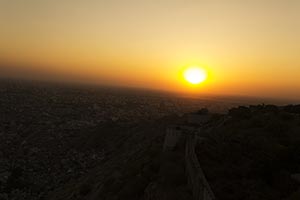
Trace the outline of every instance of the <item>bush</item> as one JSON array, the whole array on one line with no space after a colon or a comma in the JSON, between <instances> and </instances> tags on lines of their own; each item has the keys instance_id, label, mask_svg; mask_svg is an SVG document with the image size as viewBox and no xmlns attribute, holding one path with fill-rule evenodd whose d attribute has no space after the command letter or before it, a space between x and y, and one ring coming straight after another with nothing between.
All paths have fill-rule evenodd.
<instances>
[{"instance_id":1,"label":"bush","mask_svg":"<svg viewBox=\"0 0 300 200\"><path fill-rule=\"evenodd\" d=\"M89 194L90 193L92 189L92 185L87 183L84 183L80 185L79 188L79 193L81 196L85 196Z\"/></svg>"},{"instance_id":2,"label":"bush","mask_svg":"<svg viewBox=\"0 0 300 200\"><path fill-rule=\"evenodd\" d=\"M229 110L229 115L235 118L242 119L249 119L251 116L251 112L250 108L243 106L241 106L237 108L233 108Z\"/></svg>"},{"instance_id":3,"label":"bush","mask_svg":"<svg viewBox=\"0 0 300 200\"><path fill-rule=\"evenodd\" d=\"M285 121L291 121L295 119L293 118L295 118L293 114L286 112L284 112L280 114L280 119L284 120Z\"/></svg>"},{"instance_id":4,"label":"bush","mask_svg":"<svg viewBox=\"0 0 300 200\"><path fill-rule=\"evenodd\" d=\"M285 199L286 200L299 200L300 198L300 188L297 192L293 193L290 197Z\"/></svg>"},{"instance_id":5,"label":"bush","mask_svg":"<svg viewBox=\"0 0 300 200\"><path fill-rule=\"evenodd\" d=\"M128 182L124 184L124 186L120 191L120 195L121 199L139 199L143 194L146 188L149 183L148 180L143 177L135 176L137 177L133 177L133 179L128 181Z\"/></svg>"},{"instance_id":6,"label":"bush","mask_svg":"<svg viewBox=\"0 0 300 200\"><path fill-rule=\"evenodd\" d=\"M251 123L250 123L252 128L256 128L256 127L260 128L264 127L265 124L263 119L258 116L256 116L251 119Z\"/></svg>"},{"instance_id":7,"label":"bush","mask_svg":"<svg viewBox=\"0 0 300 200\"><path fill-rule=\"evenodd\" d=\"M289 128L286 123L284 123L281 121L276 119L272 119L272 121L271 119L267 125L266 124L265 130L270 133L272 134L272 136L278 137L282 137L286 136L286 134Z\"/></svg>"},{"instance_id":8,"label":"bush","mask_svg":"<svg viewBox=\"0 0 300 200\"><path fill-rule=\"evenodd\" d=\"M273 105L266 105L264 108L266 112L269 112L276 113L280 110L279 109L277 106Z\"/></svg>"},{"instance_id":9,"label":"bush","mask_svg":"<svg viewBox=\"0 0 300 200\"><path fill-rule=\"evenodd\" d=\"M297 114L300 114L300 105L287 105L289 106L285 106L284 109L286 112Z\"/></svg>"}]
</instances>

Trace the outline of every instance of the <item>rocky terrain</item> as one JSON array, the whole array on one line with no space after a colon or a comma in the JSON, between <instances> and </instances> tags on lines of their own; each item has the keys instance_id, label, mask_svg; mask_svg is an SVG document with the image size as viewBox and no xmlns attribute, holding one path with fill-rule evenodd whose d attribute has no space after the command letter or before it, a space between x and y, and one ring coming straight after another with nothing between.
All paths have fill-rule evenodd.
<instances>
[{"instance_id":1,"label":"rocky terrain","mask_svg":"<svg viewBox=\"0 0 300 200\"><path fill-rule=\"evenodd\" d=\"M202 142L197 147L198 158L201 164L209 182L218 199L230 200L235 199L251 200L256 199L272 200L289 199L300 199L300 178L299 180L300 167L300 106L289 106L279 107L272 105L256 105L258 106L243 107L243 106L231 109L228 114L223 116L226 120L221 126L209 126L202 131Z\"/></svg>"}]
</instances>

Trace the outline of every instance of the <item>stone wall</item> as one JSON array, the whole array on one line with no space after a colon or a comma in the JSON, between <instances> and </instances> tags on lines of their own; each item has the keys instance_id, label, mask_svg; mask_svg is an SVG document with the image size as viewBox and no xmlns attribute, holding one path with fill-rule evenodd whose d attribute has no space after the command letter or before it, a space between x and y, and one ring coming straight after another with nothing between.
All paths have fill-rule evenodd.
<instances>
[{"instance_id":1,"label":"stone wall","mask_svg":"<svg viewBox=\"0 0 300 200\"><path fill-rule=\"evenodd\" d=\"M182 132L180 128L178 127L170 127L167 129L167 133L165 137L164 144L164 151L169 150L173 150L176 145L178 142L182 134Z\"/></svg>"},{"instance_id":2,"label":"stone wall","mask_svg":"<svg viewBox=\"0 0 300 200\"><path fill-rule=\"evenodd\" d=\"M186 139L185 150L185 161L187 178L190 189L191 188L194 200L214 200L216 199L207 181L203 171L198 160L197 156L195 152L195 148L197 140L195 133L188 127L178 127L174 126L167 129L167 133L165 137L164 147L164 151L171 151L175 148L177 144L180 139Z\"/></svg>"},{"instance_id":3,"label":"stone wall","mask_svg":"<svg viewBox=\"0 0 300 200\"><path fill-rule=\"evenodd\" d=\"M194 200L214 200L216 199L206 179L202 169L201 168L197 157L195 153L195 149L196 141L195 137L191 136L187 136L186 139L186 150L185 154L186 164L186 171L189 185L190 185L193 194Z\"/></svg>"}]
</instances>

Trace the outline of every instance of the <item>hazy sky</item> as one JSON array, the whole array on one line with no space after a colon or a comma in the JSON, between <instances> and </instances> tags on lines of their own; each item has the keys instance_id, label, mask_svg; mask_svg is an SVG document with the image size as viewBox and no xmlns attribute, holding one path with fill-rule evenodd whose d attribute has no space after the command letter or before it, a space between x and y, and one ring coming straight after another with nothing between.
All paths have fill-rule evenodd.
<instances>
[{"instance_id":1,"label":"hazy sky","mask_svg":"<svg viewBox=\"0 0 300 200\"><path fill-rule=\"evenodd\" d=\"M171 90L189 90L188 86L178 79L178 74L182 67L189 65L197 65L205 67L209 72L209 81L197 88L199 92L222 94L277 96L293 98L300 98L300 0L294 0L141 0L0 0L0 58L3 63L14 63L31 69L36 71L53 72L68 77L109 84L155 88Z\"/></svg>"}]
</instances>

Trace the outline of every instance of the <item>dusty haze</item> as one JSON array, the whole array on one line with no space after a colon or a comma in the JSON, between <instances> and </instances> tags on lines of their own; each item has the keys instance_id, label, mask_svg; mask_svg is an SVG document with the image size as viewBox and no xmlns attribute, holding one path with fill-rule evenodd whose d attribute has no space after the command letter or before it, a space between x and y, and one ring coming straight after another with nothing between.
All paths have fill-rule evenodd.
<instances>
[{"instance_id":1,"label":"dusty haze","mask_svg":"<svg viewBox=\"0 0 300 200\"><path fill-rule=\"evenodd\" d=\"M0 35L1 75L37 76L43 78L55 77L61 79L67 79L126 86L134 86L175 91L187 91L191 89L181 79L178 74L182 67L195 64L207 68L211 74L208 81L192 92L199 93L230 94L260 96L300 98L298 92L300 88L300 59L299 55L300 49L300 2L295 0L280 1L276 0L250 1L197 1L165 0L139 1L135 0L89 1L50 0L38 1L34 0L22 1L0 0L0 19L1 31Z\"/></svg>"}]
</instances>

